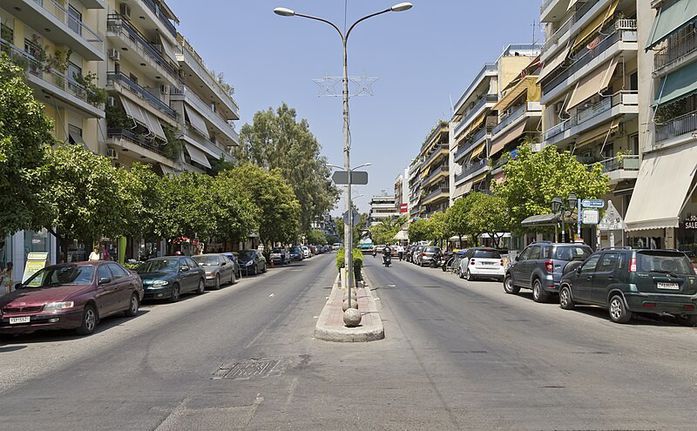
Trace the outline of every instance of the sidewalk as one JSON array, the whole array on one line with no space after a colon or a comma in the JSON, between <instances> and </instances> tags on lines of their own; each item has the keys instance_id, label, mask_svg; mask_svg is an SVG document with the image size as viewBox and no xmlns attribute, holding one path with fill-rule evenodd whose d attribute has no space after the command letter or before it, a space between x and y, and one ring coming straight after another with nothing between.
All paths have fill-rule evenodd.
<instances>
[{"instance_id":1,"label":"sidewalk","mask_svg":"<svg viewBox=\"0 0 697 431\"><path fill-rule=\"evenodd\" d=\"M366 342L384 339L384 329L382 321L378 312L376 302L371 292L368 284L364 284L365 288L361 287L356 289L358 308L362 316L361 324L354 328L348 328L344 326L343 318L342 303L345 291L340 285L339 276L337 276L329 298L318 318L314 333L316 339L335 342Z\"/></svg>"}]
</instances>

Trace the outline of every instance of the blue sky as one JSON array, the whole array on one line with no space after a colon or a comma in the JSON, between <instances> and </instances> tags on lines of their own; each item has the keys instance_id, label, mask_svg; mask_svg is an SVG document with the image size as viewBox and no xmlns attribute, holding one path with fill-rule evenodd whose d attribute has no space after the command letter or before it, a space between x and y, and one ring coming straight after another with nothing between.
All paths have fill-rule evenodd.
<instances>
[{"instance_id":1,"label":"blue sky","mask_svg":"<svg viewBox=\"0 0 697 431\"><path fill-rule=\"evenodd\" d=\"M355 200L361 211L367 211L370 196L385 190L392 193L394 180L416 154L429 131L438 120L450 118L451 100L456 100L485 62L493 61L508 43L530 43L533 36L533 23L539 19L540 0L411 0L415 7L408 12L386 14L364 22L356 28L349 43L349 71L351 75L378 77L373 86L374 96L352 98L351 104L352 166L371 161L369 186L355 187L354 195L366 195ZM251 120L255 112L286 103L297 110L299 116L308 120L330 163L342 164L341 98L319 97L319 88L312 79L341 75L341 47L339 37L329 26L301 18L283 18L272 13L274 7L284 6L303 13L324 17L343 26L345 0L167 0L181 21L179 30L190 40L212 69L224 73L226 80L234 86L242 117L237 127ZM348 24L363 15L387 8L399 0L348 0ZM537 26L535 39L540 40L543 34Z\"/></svg>"}]
</instances>

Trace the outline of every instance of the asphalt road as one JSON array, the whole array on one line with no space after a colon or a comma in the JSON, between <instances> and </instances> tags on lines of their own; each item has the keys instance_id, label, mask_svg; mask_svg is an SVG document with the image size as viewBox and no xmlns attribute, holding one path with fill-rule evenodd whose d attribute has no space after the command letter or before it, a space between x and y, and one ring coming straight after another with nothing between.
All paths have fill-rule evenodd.
<instances>
[{"instance_id":1,"label":"asphalt road","mask_svg":"<svg viewBox=\"0 0 697 431\"><path fill-rule=\"evenodd\" d=\"M311 429L474 429L696 429L697 331L664 319L641 320L630 325L615 325L599 310L564 311L554 304L535 304L529 295L505 296L500 283L466 282L443 272L398 262L388 269L378 266L379 258L366 257L367 271L379 299L387 340L369 343L337 344L312 339L312 330L336 274L333 254L270 271L266 275L243 279L239 284L174 304L147 305L138 317L107 319L94 336L81 338L66 334L28 336L0 342L0 429L104 430Z\"/></svg>"}]
</instances>

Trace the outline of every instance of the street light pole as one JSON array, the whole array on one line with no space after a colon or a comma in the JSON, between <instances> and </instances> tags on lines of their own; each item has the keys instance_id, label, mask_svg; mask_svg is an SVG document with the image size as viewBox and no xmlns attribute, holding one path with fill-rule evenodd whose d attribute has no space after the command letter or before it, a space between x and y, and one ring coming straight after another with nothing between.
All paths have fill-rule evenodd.
<instances>
[{"instance_id":1,"label":"street light pole","mask_svg":"<svg viewBox=\"0 0 697 431\"><path fill-rule=\"evenodd\" d=\"M403 2L381 11L364 16L353 23L345 33L335 24L323 18L297 13L291 9L279 8L273 9L276 14L282 16L296 16L322 22L331 26L337 31L342 41L343 53L343 89L342 93L343 103L343 134L344 168L348 174L348 183L346 187L346 207L348 223L344 226L344 238L345 258L344 263L347 275L348 301L349 309L351 309L351 290L354 285L353 260L353 236L352 232L353 228L351 189L350 146L350 123L349 100L348 55L347 46L349 37L354 28L360 23L370 18L390 12L401 12L412 8L412 4L408 2Z\"/></svg>"}]
</instances>

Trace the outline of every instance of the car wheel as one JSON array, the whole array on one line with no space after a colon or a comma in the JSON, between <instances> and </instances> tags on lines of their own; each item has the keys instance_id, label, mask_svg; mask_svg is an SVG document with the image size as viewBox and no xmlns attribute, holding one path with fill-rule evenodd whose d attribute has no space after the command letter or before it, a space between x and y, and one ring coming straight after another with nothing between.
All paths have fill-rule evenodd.
<instances>
[{"instance_id":1,"label":"car wheel","mask_svg":"<svg viewBox=\"0 0 697 431\"><path fill-rule=\"evenodd\" d=\"M231 272L230 281L230 285L234 285L236 282L236 277L234 272L235 271Z\"/></svg>"},{"instance_id":2,"label":"car wheel","mask_svg":"<svg viewBox=\"0 0 697 431\"><path fill-rule=\"evenodd\" d=\"M266 262L263 267L263 273L266 273L268 269Z\"/></svg>"},{"instance_id":3,"label":"car wheel","mask_svg":"<svg viewBox=\"0 0 697 431\"><path fill-rule=\"evenodd\" d=\"M170 302L175 302L179 301L180 297L180 286L177 284L175 284L172 289L171 295L169 301Z\"/></svg>"},{"instance_id":4,"label":"car wheel","mask_svg":"<svg viewBox=\"0 0 697 431\"><path fill-rule=\"evenodd\" d=\"M129 307L125 312L126 316L131 317L137 316L138 312L140 303L138 295L134 292L131 296L129 303Z\"/></svg>"},{"instance_id":5,"label":"car wheel","mask_svg":"<svg viewBox=\"0 0 697 431\"><path fill-rule=\"evenodd\" d=\"M253 270L253 275L256 275L254 276L258 275L258 266L256 265L254 265Z\"/></svg>"},{"instance_id":6,"label":"car wheel","mask_svg":"<svg viewBox=\"0 0 697 431\"><path fill-rule=\"evenodd\" d=\"M612 321L616 323L626 323L630 321L632 317L632 312L627 309L623 299L620 295L614 295L610 300L609 314Z\"/></svg>"},{"instance_id":7,"label":"car wheel","mask_svg":"<svg viewBox=\"0 0 697 431\"><path fill-rule=\"evenodd\" d=\"M198 289L197 287L196 294L199 295L205 293L205 283L203 279L201 279L200 281L199 279Z\"/></svg>"},{"instance_id":8,"label":"car wheel","mask_svg":"<svg viewBox=\"0 0 697 431\"><path fill-rule=\"evenodd\" d=\"M688 326L693 326L693 327L697 326L697 315L690 315L686 318Z\"/></svg>"},{"instance_id":9,"label":"car wheel","mask_svg":"<svg viewBox=\"0 0 697 431\"><path fill-rule=\"evenodd\" d=\"M466 271L465 278L468 281L474 281L474 278L471 273L469 269Z\"/></svg>"},{"instance_id":10,"label":"car wheel","mask_svg":"<svg viewBox=\"0 0 697 431\"><path fill-rule=\"evenodd\" d=\"M215 280L214 290L219 290L221 287L221 283L220 276L221 275L217 274Z\"/></svg>"},{"instance_id":11,"label":"car wheel","mask_svg":"<svg viewBox=\"0 0 697 431\"><path fill-rule=\"evenodd\" d=\"M533 282L533 297L534 301L540 303L546 303L549 299L549 295L543 288L540 280L536 278Z\"/></svg>"},{"instance_id":12,"label":"car wheel","mask_svg":"<svg viewBox=\"0 0 697 431\"><path fill-rule=\"evenodd\" d=\"M81 326L77 329L77 333L81 335L89 335L93 333L95 329L98 322L98 317L97 312L94 306L90 304L85 306L82 317Z\"/></svg>"},{"instance_id":13,"label":"car wheel","mask_svg":"<svg viewBox=\"0 0 697 431\"><path fill-rule=\"evenodd\" d=\"M570 310L574 309L575 305L572 298L571 291L570 287L565 285L561 289L559 294L560 300L560 304L561 308L566 310Z\"/></svg>"},{"instance_id":14,"label":"car wheel","mask_svg":"<svg viewBox=\"0 0 697 431\"><path fill-rule=\"evenodd\" d=\"M515 294L519 293L520 289L520 288L514 285L511 275L510 274L505 276L503 284L504 288L504 291L508 294Z\"/></svg>"}]
</instances>

